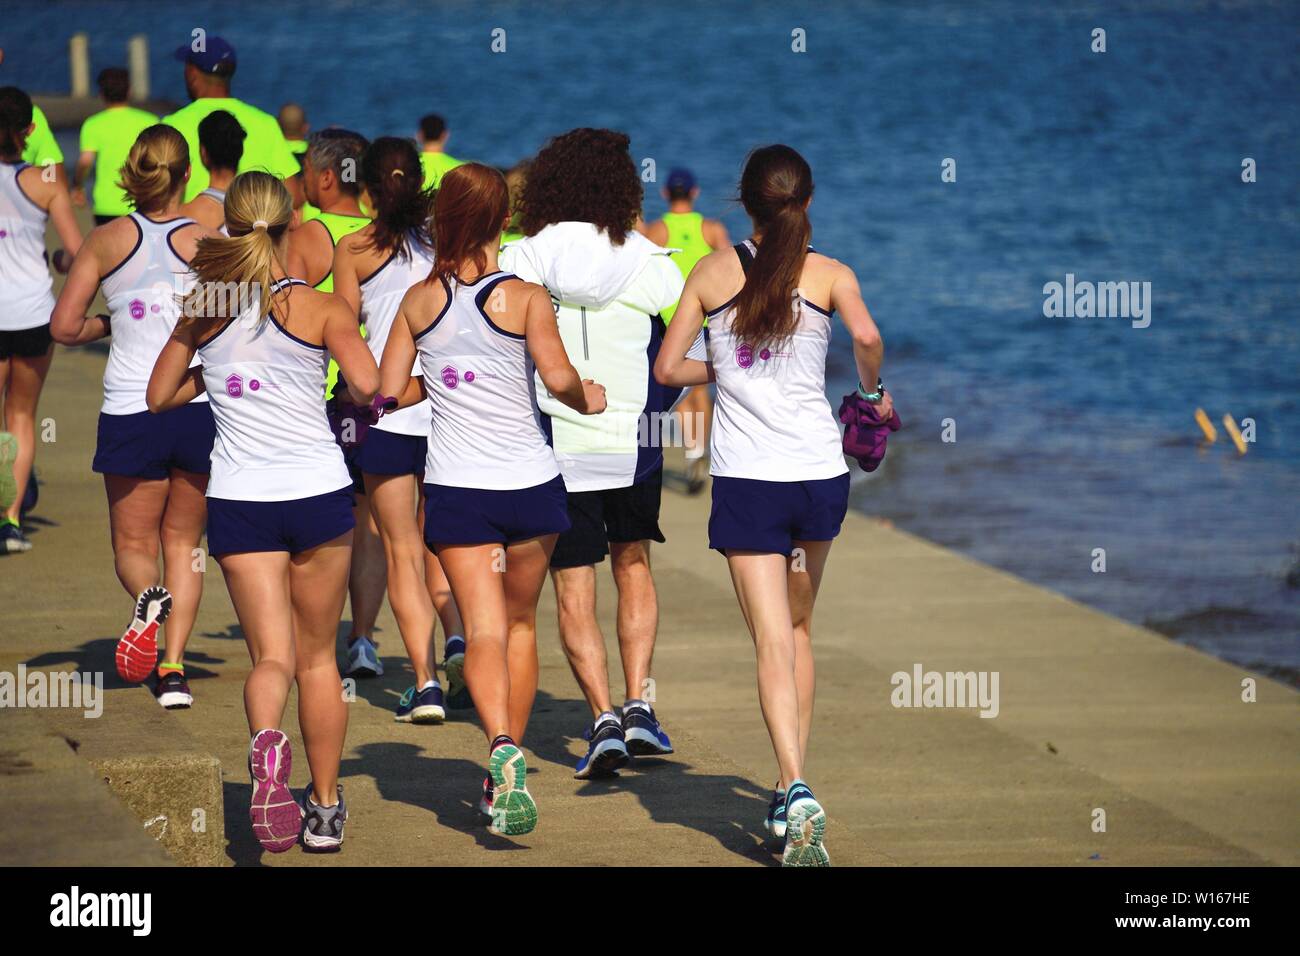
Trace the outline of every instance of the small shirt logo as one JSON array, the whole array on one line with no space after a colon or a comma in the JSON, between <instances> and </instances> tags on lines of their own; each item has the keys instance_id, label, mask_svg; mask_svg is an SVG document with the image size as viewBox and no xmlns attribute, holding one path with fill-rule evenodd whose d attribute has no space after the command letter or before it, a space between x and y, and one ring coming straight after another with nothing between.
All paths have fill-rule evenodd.
<instances>
[{"instance_id":1,"label":"small shirt logo","mask_svg":"<svg viewBox=\"0 0 1300 956\"><path fill-rule=\"evenodd\" d=\"M441 370L441 376L444 386L449 389L453 389L457 387L459 383L459 376L458 371L454 366L448 365Z\"/></svg>"},{"instance_id":2,"label":"small shirt logo","mask_svg":"<svg viewBox=\"0 0 1300 956\"><path fill-rule=\"evenodd\" d=\"M754 352L750 345L743 343L735 349L735 358L737 363L741 368L746 369L750 368L754 362Z\"/></svg>"},{"instance_id":3,"label":"small shirt logo","mask_svg":"<svg viewBox=\"0 0 1300 956\"><path fill-rule=\"evenodd\" d=\"M463 376L463 380L467 383L472 383L475 379L475 373L472 371L466 371Z\"/></svg>"},{"instance_id":4,"label":"small shirt logo","mask_svg":"<svg viewBox=\"0 0 1300 956\"><path fill-rule=\"evenodd\" d=\"M145 303L139 299L133 299L129 304L129 314L132 319L137 321L142 320L145 316Z\"/></svg>"},{"instance_id":5,"label":"small shirt logo","mask_svg":"<svg viewBox=\"0 0 1300 956\"><path fill-rule=\"evenodd\" d=\"M237 374L231 374L226 378L225 383L226 391L227 395L233 398L240 398L243 393L243 378Z\"/></svg>"}]
</instances>

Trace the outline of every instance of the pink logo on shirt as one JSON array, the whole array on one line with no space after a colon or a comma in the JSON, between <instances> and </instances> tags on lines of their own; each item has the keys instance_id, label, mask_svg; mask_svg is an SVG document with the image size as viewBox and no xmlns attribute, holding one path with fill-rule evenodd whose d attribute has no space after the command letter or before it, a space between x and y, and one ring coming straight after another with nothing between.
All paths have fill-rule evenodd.
<instances>
[{"instance_id":1,"label":"pink logo on shirt","mask_svg":"<svg viewBox=\"0 0 1300 956\"><path fill-rule=\"evenodd\" d=\"M735 349L735 358L737 363L741 368L748 369L753 365L754 359L753 348L749 345L743 343Z\"/></svg>"},{"instance_id":2,"label":"pink logo on shirt","mask_svg":"<svg viewBox=\"0 0 1300 956\"><path fill-rule=\"evenodd\" d=\"M0 239L7 238L8 234L7 230L3 229L0 229Z\"/></svg>"},{"instance_id":3,"label":"pink logo on shirt","mask_svg":"<svg viewBox=\"0 0 1300 956\"><path fill-rule=\"evenodd\" d=\"M448 365L441 370L441 376L444 386L449 389L453 389L457 387L459 383L459 376L458 371L454 366Z\"/></svg>"},{"instance_id":4,"label":"pink logo on shirt","mask_svg":"<svg viewBox=\"0 0 1300 956\"><path fill-rule=\"evenodd\" d=\"M145 316L145 303L139 299L133 299L129 304L129 315L134 320L142 320Z\"/></svg>"},{"instance_id":5,"label":"pink logo on shirt","mask_svg":"<svg viewBox=\"0 0 1300 956\"><path fill-rule=\"evenodd\" d=\"M463 376L463 380L468 383L472 383L475 379L475 373L472 371L466 371Z\"/></svg>"},{"instance_id":6,"label":"pink logo on shirt","mask_svg":"<svg viewBox=\"0 0 1300 956\"><path fill-rule=\"evenodd\" d=\"M231 374L225 379L225 384L227 395L233 398L240 398L243 393L243 378L237 374Z\"/></svg>"}]
</instances>

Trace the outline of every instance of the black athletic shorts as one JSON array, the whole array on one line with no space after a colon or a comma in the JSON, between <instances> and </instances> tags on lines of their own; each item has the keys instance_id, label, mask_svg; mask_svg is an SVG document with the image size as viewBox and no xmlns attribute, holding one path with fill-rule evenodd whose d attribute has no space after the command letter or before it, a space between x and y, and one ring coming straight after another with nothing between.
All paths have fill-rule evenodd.
<instances>
[{"instance_id":1,"label":"black athletic shorts","mask_svg":"<svg viewBox=\"0 0 1300 956\"><path fill-rule=\"evenodd\" d=\"M14 331L0 331L0 360L5 360L12 357L35 358L45 355L53 341L50 331L50 325L47 323L33 328Z\"/></svg>"},{"instance_id":2,"label":"black athletic shorts","mask_svg":"<svg viewBox=\"0 0 1300 956\"><path fill-rule=\"evenodd\" d=\"M609 543L625 543L644 540L666 541L658 524L662 484L662 465L645 478L629 487L595 491L571 492L567 493L567 507L571 528L559 535L550 563L551 568L570 568L600 563L609 552Z\"/></svg>"}]
</instances>

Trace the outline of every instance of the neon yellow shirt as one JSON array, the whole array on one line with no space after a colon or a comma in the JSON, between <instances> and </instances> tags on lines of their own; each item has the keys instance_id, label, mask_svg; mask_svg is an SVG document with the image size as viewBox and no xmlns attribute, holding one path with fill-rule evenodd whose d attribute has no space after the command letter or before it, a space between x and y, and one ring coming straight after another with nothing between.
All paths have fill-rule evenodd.
<instances>
[{"instance_id":1,"label":"neon yellow shirt","mask_svg":"<svg viewBox=\"0 0 1300 956\"><path fill-rule=\"evenodd\" d=\"M456 159L443 152L431 152L425 151L420 154L422 168L424 172L423 189L437 188L446 173L457 166L464 164L464 161Z\"/></svg>"},{"instance_id":2,"label":"neon yellow shirt","mask_svg":"<svg viewBox=\"0 0 1300 956\"><path fill-rule=\"evenodd\" d=\"M705 239L702 232L703 217L699 212L679 213L666 212L662 218L668 232L667 247L682 250L669 255L686 279L699 260L713 251L711 247ZM663 315L666 322L670 321L676 309L675 305L664 311Z\"/></svg>"},{"instance_id":3,"label":"neon yellow shirt","mask_svg":"<svg viewBox=\"0 0 1300 956\"><path fill-rule=\"evenodd\" d=\"M95 153L94 182L92 197L94 214L104 216L120 216L129 214L133 208L126 194L117 184L119 173L127 158L130 150L140 132L158 122L157 117L152 113L122 104L111 106L87 118L80 130L80 151Z\"/></svg>"},{"instance_id":4,"label":"neon yellow shirt","mask_svg":"<svg viewBox=\"0 0 1300 956\"><path fill-rule=\"evenodd\" d=\"M23 161L36 166L64 162L64 156L52 132L47 119L40 108L33 105L32 123L34 127L21 157Z\"/></svg>"},{"instance_id":5,"label":"neon yellow shirt","mask_svg":"<svg viewBox=\"0 0 1300 956\"><path fill-rule=\"evenodd\" d=\"M236 118L247 134L237 173L255 170L269 172L285 180L301 172L301 167L286 142L275 117L234 97L199 98L161 121L183 133L189 145L192 172L183 201L190 201L209 185L208 173L199 160L198 123L215 110L226 110Z\"/></svg>"},{"instance_id":6,"label":"neon yellow shirt","mask_svg":"<svg viewBox=\"0 0 1300 956\"><path fill-rule=\"evenodd\" d=\"M315 218L325 226L331 237L332 242L336 247L339 240L366 227L372 221L368 218L344 214L322 212L318 211ZM337 363L331 358L327 367L326 396L333 395L339 372ZM334 286L332 269L314 288L323 292L332 293ZM365 335L364 325L361 332Z\"/></svg>"}]
</instances>

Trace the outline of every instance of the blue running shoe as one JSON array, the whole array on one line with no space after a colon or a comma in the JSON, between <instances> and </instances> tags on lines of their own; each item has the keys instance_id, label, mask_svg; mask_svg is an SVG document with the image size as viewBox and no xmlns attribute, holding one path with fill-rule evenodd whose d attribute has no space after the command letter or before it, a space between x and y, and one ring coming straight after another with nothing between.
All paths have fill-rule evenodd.
<instances>
[{"instance_id":1,"label":"blue running shoe","mask_svg":"<svg viewBox=\"0 0 1300 956\"><path fill-rule=\"evenodd\" d=\"M598 717L584 737L589 741L588 751L577 765L574 775L578 780L612 776L629 761L629 753L625 742L623 729L618 717L612 712L605 712Z\"/></svg>"},{"instance_id":2,"label":"blue running shoe","mask_svg":"<svg viewBox=\"0 0 1300 956\"><path fill-rule=\"evenodd\" d=\"M399 700L394 719L398 722L421 724L439 723L445 719L445 713L442 689L436 681L431 681L422 688L410 687Z\"/></svg>"},{"instance_id":3,"label":"blue running shoe","mask_svg":"<svg viewBox=\"0 0 1300 956\"><path fill-rule=\"evenodd\" d=\"M626 701L622 710L622 729L628 751L636 756L661 756L674 753L669 737L662 729L653 710L646 702L639 700Z\"/></svg>"},{"instance_id":4,"label":"blue running shoe","mask_svg":"<svg viewBox=\"0 0 1300 956\"><path fill-rule=\"evenodd\" d=\"M811 790L802 781L796 780L787 791L786 802L787 830L782 865L794 867L821 867L830 866L830 860L823 843L826 824L826 813L816 800Z\"/></svg>"},{"instance_id":5,"label":"blue running shoe","mask_svg":"<svg viewBox=\"0 0 1300 956\"><path fill-rule=\"evenodd\" d=\"M447 639L444 650L444 670L447 681L446 703L448 708L460 710L473 708L473 702L463 675L466 645L463 636L452 636Z\"/></svg>"},{"instance_id":6,"label":"blue running shoe","mask_svg":"<svg viewBox=\"0 0 1300 956\"><path fill-rule=\"evenodd\" d=\"M775 839L784 840L787 829L786 791L777 789L773 793L772 799L769 805L764 825L765 830Z\"/></svg>"},{"instance_id":7,"label":"blue running shoe","mask_svg":"<svg viewBox=\"0 0 1300 956\"><path fill-rule=\"evenodd\" d=\"M383 666L378 656L377 646L369 637L359 636L348 643L348 658L344 672L344 676L361 677L373 677L382 676L384 672Z\"/></svg>"}]
</instances>

